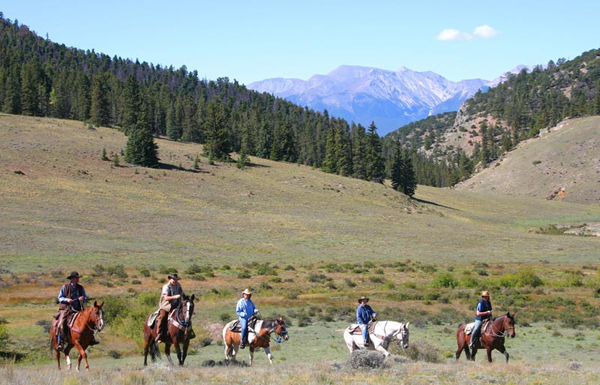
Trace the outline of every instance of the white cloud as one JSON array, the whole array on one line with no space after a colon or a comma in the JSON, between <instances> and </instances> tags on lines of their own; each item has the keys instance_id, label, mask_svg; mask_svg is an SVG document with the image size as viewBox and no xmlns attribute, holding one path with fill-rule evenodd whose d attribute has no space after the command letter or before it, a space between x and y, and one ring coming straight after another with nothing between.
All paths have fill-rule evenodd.
<instances>
[{"instance_id":1,"label":"white cloud","mask_svg":"<svg viewBox=\"0 0 600 385\"><path fill-rule=\"evenodd\" d=\"M440 41L460 41L471 40L476 38L481 39L489 39L499 34L499 31L488 25L481 25L474 29L473 33L468 33L460 31L456 29L444 29L437 35L436 39Z\"/></svg>"},{"instance_id":2,"label":"white cloud","mask_svg":"<svg viewBox=\"0 0 600 385\"><path fill-rule=\"evenodd\" d=\"M488 39L494 37L500 32L488 25L482 25L477 27L476 27L473 33L476 36L484 39Z\"/></svg>"},{"instance_id":3,"label":"white cloud","mask_svg":"<svg viewBox=\"0 0 600 385\"><path fill-rule=\"evenodd\" d=\"M444 41L450 41L469 40L473 38L470 34L461 32L461 31L454 29L445 29L437 36L437 40Z\"/></svg>"}]
</instances>

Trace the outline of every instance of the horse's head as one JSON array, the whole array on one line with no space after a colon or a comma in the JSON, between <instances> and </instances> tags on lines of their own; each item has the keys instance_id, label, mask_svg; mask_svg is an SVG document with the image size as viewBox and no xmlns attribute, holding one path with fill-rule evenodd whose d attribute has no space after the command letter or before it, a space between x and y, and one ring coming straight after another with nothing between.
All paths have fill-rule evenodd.
<instances>
[{"instance_id":1,"label":"horse's head","mask_svg":"<svg viewBox=\"0 0 600 385\"><path fill-rule=\"evenodd\" d=\"M182 297L183 299L181 307L181 312L183 313L184 317L184 321L185 323L189 323L192 317L194 310L194 304L195 296L194 294L190 297L189 297L185 295Z\"/></svg>"},{"instance_id":2,"label":"horse's head","mask_svg":"<svg viewBox=\"0 0 600 385\"><path fill-rule=\"evenodd\" d=\"M407 349L409 346L409 326L410 322L408 322L405 324L400 323L400 329L396 332L396 336L397 338L400 342L403 348L403 349Z\"/></svg>"},{"instance_id":3,"label":"horse's head","mask_svg":"<svg viewBox=\"0 0 600 385\"><path fill-rule=\"evenodd\" d=\"M286 324L284 318L281 316L275 320L275 333L282 338L287 341L289 339L289 335L287 330L286 328Z\"/></svg>"},{"instance_id":4,"label":"horse's head","mask_svg":"<svg viewBox=\"0 0 600 385\"><path fill-rule=\"evenodd\" d=\"M516 336L515 329L515 325L514 312L511 316L510 312L507 312L505 319L504 317L503 325L504 329L508 334L512 339Z\"/></svg>"},{"instance_id":5,"label":"horse's head","mask_svg":"<svg viewBox=\"0 0 600 385\"><path fill-rule=\"evenodd\" d=\"M104 304L104 300L101 304L98 304L95 300L94 305L94 306L91 311L92 317L92 322L93 320L95 326L94 329L98 332L102 330L105 324L104 325L103 316L103 312L102 308Z\"/></svg>"}]
</instances>

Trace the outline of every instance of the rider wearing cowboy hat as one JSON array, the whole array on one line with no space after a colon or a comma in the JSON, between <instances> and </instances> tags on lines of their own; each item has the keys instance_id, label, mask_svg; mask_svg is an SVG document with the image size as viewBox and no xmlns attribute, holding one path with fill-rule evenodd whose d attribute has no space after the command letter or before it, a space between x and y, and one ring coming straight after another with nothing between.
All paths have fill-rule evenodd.
<instances>
[{"instance_id":1,"label":"rider wearing cowboy hat","mask_svg":"<svg viewBox=\"0 0 600 385\"><path fill-rule=\"evenodd\" d=\"M248 342L248 320L258 312L254 304L251 300L252 293L249 289L245 289L242 293L242 298L237 302L236 311L239 318L239 323L241 327L241 339L240 348L243 350Z\"/></svg>"},{"instance_id":2,"label":"rider wearing cowboy hat","mask_svg":"<svg viewBox=\"0 0 600 385\"><path fill-rule=\"evenodd\" d=\"M356 314L357 318L357 322L360 328L361 329L365 347L369 346L368 337L368 326L372 319L374 319L377 315L374 311L368 304L369 298L363 296L358 299L359 306L358 306Z\"/></svg>"},{"instance_id":3,"label":"rider wearing cowboy hat","mask_svg":"<svg viewBox=\"0 0 600 385\"><path fill-rule=\"evenodd\" d=\"M472 332L469 347L472 350L474 346L479 337L480 330L482 326L484 320L492 318L492 306L490 300L490 291L484 291L481 293L482 299L478 303L476 310L476 318L474 327Z\"/></svg>"},{"instance_id":4,"label":"rider wearing cowboy hat","mask_svg":"<svg viewBox=\"0 0 600 385\"><path fill-rule=\"evenodd\" d=\"M78 283L81 277L75 270L66 278L71 282L63 285L60 290L58 297L59 308L57 328L58 350L62 350L66 346L69 333L68 329L68 325L65 321L71 314L83 310L83 305L88 299L84 287ZM93 340L91 344L95 344L98 342Z\"/></svg>"},{"instance_id":5,"label":"rider wearing cowboy hat","mask_svg":"<svg viewBox=\"0 0 600 385\"><path fill-rule=\"evenodd\" d=\"M162 287L161 295L159 303L159 315L157 316L156 323L158 326L158 334L157 343L163 342L167 337L167 322L166 317L171 310L178 307L180 298L185 295L179 281L178 273L168 275L169 282Z\"/></svg>"}]
</instances>

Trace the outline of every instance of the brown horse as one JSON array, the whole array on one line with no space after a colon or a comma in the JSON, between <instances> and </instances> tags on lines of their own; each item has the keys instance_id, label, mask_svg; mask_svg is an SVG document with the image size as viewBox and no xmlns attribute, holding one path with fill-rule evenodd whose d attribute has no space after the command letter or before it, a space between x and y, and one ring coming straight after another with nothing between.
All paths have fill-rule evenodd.
<instances>
[{"instance_id":1,"label":"brown horse","mask_svg":"<svg viewBox=\"0 0 600 385\"><path fill-rule=\"evenodd\" d=\"M481 328L481 336L480 340L475 342L472 353L468 346L471 336L465 333L465 325L460 325L457 331L457 339L458 349L456 353L456 360L458 360L463 350L465 349L466 359L474 361L478 348L485 348L487 352L487 360L492 363L492 350L496 349L505 355L507 364L509 360L509 354L504 345L506 335L515 338L515 325L514 314L507 313L507 314L492 320L486 331Z\"/></svg>"},{"instance_id":2,"label":"brown horse","mask_svg":"<svg viewBox=\"0 0 600 385\"><path fill-rule=\"evenodd\" d=\"M170 365L174 365L170 355L171 345L175 346L179 365L182 366L186 358L190 340L194 338L191 320L194 310L194 306L195 294L190 297L184 296L178 307L173 313L171 318L169 318L167 327L168 333L168 338L163 341L165 344L165 353ZM155 362L157 356L160 356L158 345L156 341L158 334L158 329L159 325L155 322L151 329L148 325L148 316L144 325L144 336L145 340L144 347L144 366L147 366L147 361L148 353L150 353L152 361Z\"/></svg>"},{"instance_id":3,"label":"brown horse","mask_svg":"<svg viewBox=\"0 0 600 385\"><path fill-rule=\"evenodd\" d=\"M68 369L71 369L72 364L69 355L70 351L74 347L78 350L79 354L76 370L79 371L80 366L82 359L85 360L85 368L89 372L89 366L86 350L93 338L95 333L99 332L103 329L104 325L102 307L105 303L98 304L94 301L94 306L80 311L70 331L70 339L63 352L67 363ZM61 351L57 349L58 344L57 333L57 325L58 321L55 320L52 324L50 332L50 349L55 351L59 371L61 370L60 359Z\"/></svg>"},{"instance_id":4,"label":"brown horse","mask_svg":"<svg viewBox=\"0 0 600 385\"><path fill-rule=\"evenodd\" d=\"M273 362L270 347L271 334L274 333L285 340L289 340L289 337L284 319L281 317L272 320L264 321L261 328L255 336L254 340L248 345L250 353L250 366L253 363L254 351L263 347L271 365ZM241 333L230 330L228 323L223 330L223 337L225 348L225 357L226 361L235 360L238 352L241 340Z\"/></svg>"}]
</instances>

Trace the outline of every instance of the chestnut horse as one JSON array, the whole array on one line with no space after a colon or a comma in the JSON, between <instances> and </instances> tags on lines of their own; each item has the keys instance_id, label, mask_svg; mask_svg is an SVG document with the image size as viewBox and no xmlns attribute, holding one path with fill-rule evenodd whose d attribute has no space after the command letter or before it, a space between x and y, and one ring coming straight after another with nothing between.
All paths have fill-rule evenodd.
<instances>
[{"instance_id":1,"label":"chestnut horse","mask_svg":"<svg viewBox=\"0 0 600 385\"><path fill-rule=\"evenodd\" d=\"M272 320L264 321L261 328L255 336L252 342L248 344L250 355L250 366L253 363L254 351L263 347L271 365L273 362L270 347L271 334L274 333L285 340L289 340L289 337L284 319L281 317ZM241 333L231 331L228 323L223 330L223 337L225 348L225 361L236 360L241 340Z\"/></svg>"},{"instance_id":2,"label":"chestnut horse","mask_svg":"<svg viewBox=\"0 0 600 385\"><path fill-rule=\"evenodd\" d=\"M487 352L487 360L492 363L492 350L496 349L505 355L507 364L509 360L509 354L504 345L506 335L515 338L515 325L514 314L508 313L491 321L491 324L485 333L482 326L481 333L481 338L474 345L472 353L468 346L471 336L465 333L465 325L461 324L457 331L457 339L458 349L456 352L456 360L458 360L463 350L465 350L467 360L475 360L476 353L479 348L485 348Z\"/></svg>"},{"instance_id":3,"label":"chestnut horse","mask_svg":"<svg viewBox=\"0 0 600 385\"><path fill-rule=\"evenodd\" d=\"M89 366L86 350L92 340L95 333L99 332L103 329L104 325L102 307L104 303L99 304L94 301L94 306L80 311L72 327L69 331L70 335L70 339L63 352L64 353L69 371L72 365L69 355L70 351L74 347L78 350L79 354L76 370L79 371L82 358L85 362L86 371L89 371ZM59 371L61 370L60 357L61 351L57 349L58 342L57 335L57 319L52 324L50 332L50 349L55 351Z\"/></svg>"},{"instance_id":4,"label":"chestnut horse","mask_svg":"<svg viewBox=\"0 0 600 385\"><path fill-rule=\"evenodd\" d=\"M163 341L165 344L165 353L170 365L174 365L170 353L171 345L175 346L179 365L182 366L187 356L190 339L194 338L191 319L193 314L195 295L190 296L192 297L183 296L178 307L167 322L168 338ZM160 354L157 342L158 330L159 325L155 322L151 329L148 325L148 316L144 325L144 366L147 366L147 361L148 353L150 353L153 363Z\"/></svg>"}]
</instances>

